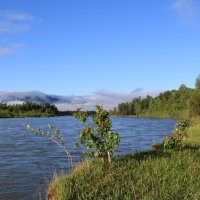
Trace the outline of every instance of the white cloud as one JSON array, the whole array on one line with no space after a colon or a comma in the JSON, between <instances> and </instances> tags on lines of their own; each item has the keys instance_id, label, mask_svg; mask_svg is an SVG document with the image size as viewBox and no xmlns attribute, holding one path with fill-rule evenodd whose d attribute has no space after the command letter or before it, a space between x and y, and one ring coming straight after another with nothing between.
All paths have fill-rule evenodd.
<instances>
[{"instance_id":1,"label":"white cloud","mask_svg":"<svg viewBox=\"0 0 200 200\"><path fill-rule=\"evenodd\" d=\"M194 1L195 0L175 0L172 6L174 11L177 13L180 19L188 22L193 22L195 19L197 12L197 6Z\"/></svg>"},{"instance_id":2,"label":"white cloud","mask_svg":"<svg viewBox=\"0 0 200 200\"><path fill-rule=\"evenodd\" d=\"M0 44L0 56L10 55L15 53L24 48L24 45L18 44L13 44L15 45L11 45L10 47L1 46Z\"/></svg>"},{"instance_id":3,"label":"white cloud","mask_svg":"<svg viewBox=\"0 0 200 200\"><path fill-rule=\"evenodd\" d=\"M32 28L31 24L27 23L16 23L4 21L0 21L0 33L4 33L19 32L24 32L30 30Z\"/></svg>"},{"instance_id":4,"label":"white cloud","mask_svg":"<svg viewBox=\"0 0 200 200\"><path fill-rule=\"evenodd\" d=\"M75 110L79 107L80 107L87 110L94 110L97 104L99 105L103 105L105 109L111 109L118 105L119 103L124 102L128 102L132 101L132 99L139 96L143 98L147 96L146 95L156 96L161 92L146 92L138 89L131 92L125 92L127 93L122 92L114 93L116 92L100 91L94 92L93 94L82 96L67 96L49 95L39 92L17 92L9 93L4 92L0 93L0 102L11 104L14 102L24 102L28 101L35 102L48 102L48 103L56 105L59 110Z\"/></svg>"},{"instance_id":5,"label":"white cloud","mask_svg":"<svg viewBox=\"0 0 200 200\"><path fill-rule=\"evenodd\" d=\"M32 24L34 20L34 18L30 15L20 12L16 11L4 10L5 11L0 11L0 33L18 32L22 32L30 30L32 28Z\"/></svg>"},{"instance_id":6,"label":"white cloud","mask_svg":"<svg viewBox=\"0 0 200 200\"><path fill-rule=\"evenodd\" d=\"M8 55L12 54L12 49L11 48L3 47L0 46L0 55Z\"/></svg>"},{"instance_id":7,"label":"white cloud","mask_svg":"<svg viewBox=\"0 0 200 200\"><path fill-rule=\"evenodd\" d=\"M23 49L24 45L18 44L16 45L15 43L9 44L9 38L10 34L8 33L13 33L24 32L28 31L32 28L33 24L37 23L34 17L30 15L19 11L7 10L0 10L0 34L1 38L0 43L0 56L12 55L22 49Z\"/></svg>"},{"instance_id":8,"label":"white cloud","mask_svg":"<svg viewBox=\"0 0 200 200\"><path fill-rule=\"evenodd\" d=\"M0 11L0 17L1 17L8 21L29 21L33 20L33 17L25 13L17 11L3 10L5 11Z\"/></svg>"},{"instance_id":9,"label":"white cloud","mask_svg":"<svg viewBox=\"0 0 200 200\"><path fill-rule=\"evenodd\" d=\"M18 104L22 105L24 102L25 101L20 101L16 100L14 101L10 101L6 104L10 105L14 105Z\"/></svg>"}]
</instances>

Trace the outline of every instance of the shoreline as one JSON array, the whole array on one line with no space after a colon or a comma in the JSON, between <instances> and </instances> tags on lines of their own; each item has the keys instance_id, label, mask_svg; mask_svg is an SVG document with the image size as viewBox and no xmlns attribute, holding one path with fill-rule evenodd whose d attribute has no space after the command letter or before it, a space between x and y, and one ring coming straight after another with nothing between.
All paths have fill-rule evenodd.
<instances>
[{"instance_id":1,"label":"shoreline","mask_svg":"<svg viewBox=\"0 0 200 200\"><path fill-rule=\"evenodd\" d=\"M119 199L123 196L124 199L141 199L154 197L157 199L167 199L176 197L176 199L181 200L187 197L187 199L193 199L194 196L200 198L199 186L200 170L200 130L199 119L193 119L193 125L189 128L188 133L189 136L185 148L181 150L165 150L159 147L154 150L143 151L138 153L128 154L114 157L113 161L111 165L105 164L97 160L95 161L89 161L87 160L79 165L70 173L59 177L55 177L48 186L48 190L46 196L46 200L77 199L90 199L91 196L97 200L104 199ZM185 191L183 193L179 193L180 189Z\"/></svg>"}]
</instances>

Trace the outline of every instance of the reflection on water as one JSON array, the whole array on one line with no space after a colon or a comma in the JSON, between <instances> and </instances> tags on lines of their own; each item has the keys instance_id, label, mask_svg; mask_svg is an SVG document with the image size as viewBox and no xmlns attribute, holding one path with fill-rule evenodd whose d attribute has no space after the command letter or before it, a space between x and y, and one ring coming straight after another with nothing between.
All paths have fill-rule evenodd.
<instances>
[{"instance_id":1,"label":"reflection on water","mask_svg":"<svg viewBox=\"0 0 200 200\"><path fill-rule=\"evenodd\" d=\"M46 139L32 134L26 131L24 125L29 124L35 128L39 127L47 130L47 124L54 124L59 128L62 134L75 163L81 159L82 150L78 148L74 148L73 145L77 139L78 135L77 134L81 127L80 123L72 117L55 117L53 118L33 118L11 119L0 119L0 200L24 200L39 199L39 194L45 191L47 182L52 178L55 172L60 173L64 173L68 172L67 161L63 152L57 146ZM154 119L132 118L128 118L112 117L113 125L113 129L120 134L121 140L120 145L116 153L117 155L122 154L149 149L153 141L157 142L161 142L164 136L170 133L174 127L175 120L171 119Z\"/></svg>"}]
</instances>

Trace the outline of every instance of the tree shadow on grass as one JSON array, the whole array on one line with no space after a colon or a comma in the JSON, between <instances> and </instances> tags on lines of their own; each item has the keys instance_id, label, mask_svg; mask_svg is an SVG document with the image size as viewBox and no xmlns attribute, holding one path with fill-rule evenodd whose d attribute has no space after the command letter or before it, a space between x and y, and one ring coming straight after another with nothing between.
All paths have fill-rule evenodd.
<instances>
[{"instance_id":1,"label":"tree shadow on grass","mask_svg":"<svg viewBox=\"0 0 200 200\"><path fill-rule=\"evenodd\" d=\"M165 149L162 147L157 148L159 149L154 150L150 150L146 151L138 152L132 154L128 154L115 157L114 160L119 161L127 162L132 159L139 161L150 159L168 158L170 158L171 157L173 153L177 153L178 152L180 153L186 151L199 151L200 154L200 146L188 145L187 144L184 148L180 149L181 148L175 149Z\"/></svg>"},{"instance_id":2,"label":"tree shadow on grass","mask_svg":"<svg viewBox=\"0 0 200 200\"><path fill-rule=\"evenodd\" d=\"M128 154L120 156L115 157L114 160L118 161L118 160L126 162L130 160L131 159L137 160L140 161L148 159L157 159L162 158L171 157L171 151L167 151L159 149L160 150L150 150L146 151L138 152L132 154Z\"/></svg>"},{"instance_id":3,"label":"tree shadow on grass","mask_svg":"<svg viewBox=\"0 0 200 200\"><path fill-rule=\"evenodd\" d=\"M196 151L200 150L200 146L196 145L192 145L188 144L184 147L184 150L191 150Z\"/></svg>"}]
</instances>

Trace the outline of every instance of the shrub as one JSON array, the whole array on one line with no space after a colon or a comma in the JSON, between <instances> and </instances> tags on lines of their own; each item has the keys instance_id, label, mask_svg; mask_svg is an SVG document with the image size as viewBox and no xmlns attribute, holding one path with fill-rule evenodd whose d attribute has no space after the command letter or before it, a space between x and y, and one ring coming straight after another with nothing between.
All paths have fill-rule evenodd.
<instances>
[{"instance_id":1,"label":"shrub","mask_svg":"<svg viewBox=\"0 0 200 200\"><path fill-rule=\"evenodd\" d=\"M188 136L187 134L187 130L189 127L189 123L185 120L181 120L176 123L176 130L173 131L171 135L171 136L166 137L163 142L163 144L164 148L175 149L180 149L184 148L185 144L185 141Z\"/></svg>"},{"instance_id":2,"label":"shrub","mask_svg":"<svg viewBox=\"0 0 200 200\"><path fill-rule=\"evenodd\" d=\"M102 107L97 105L96 108L96 112L93 116L93 122L95 126L94 128L91 124L85 126L79 133L79 141L74 145L77 147L84 145L88 150L85 154L85 155L90 157L101 158L104 160L108 160L109 164L111 161L112 156L120 141L119 134L111 130L112 124L112 123L109 117L109 113L102 108ZM83 125L87 121L88 115L88 113L79 109L74 113L74 117L77 118Z\"/></svg>"},{"instance_id":3,"label":"shrub","mask_svg":"<svg viewBox=\"0 0 200 200\"><path fill-rule=\"evenodd\" d=\"M48 138L50 140L56 144L58 146L63 149L64 152L68 162L71 168L73 168L72 162L72 158L68 150L67 149L67 148L63 139L60 134L60 131L53 125L48 125L48 126L50 130L51 131L43 131L39 128L35 129L33 128L28 124L27 126L26 124L26 129L30 132L34 133L36 135Z\"/></svg>"}]
</instances>

